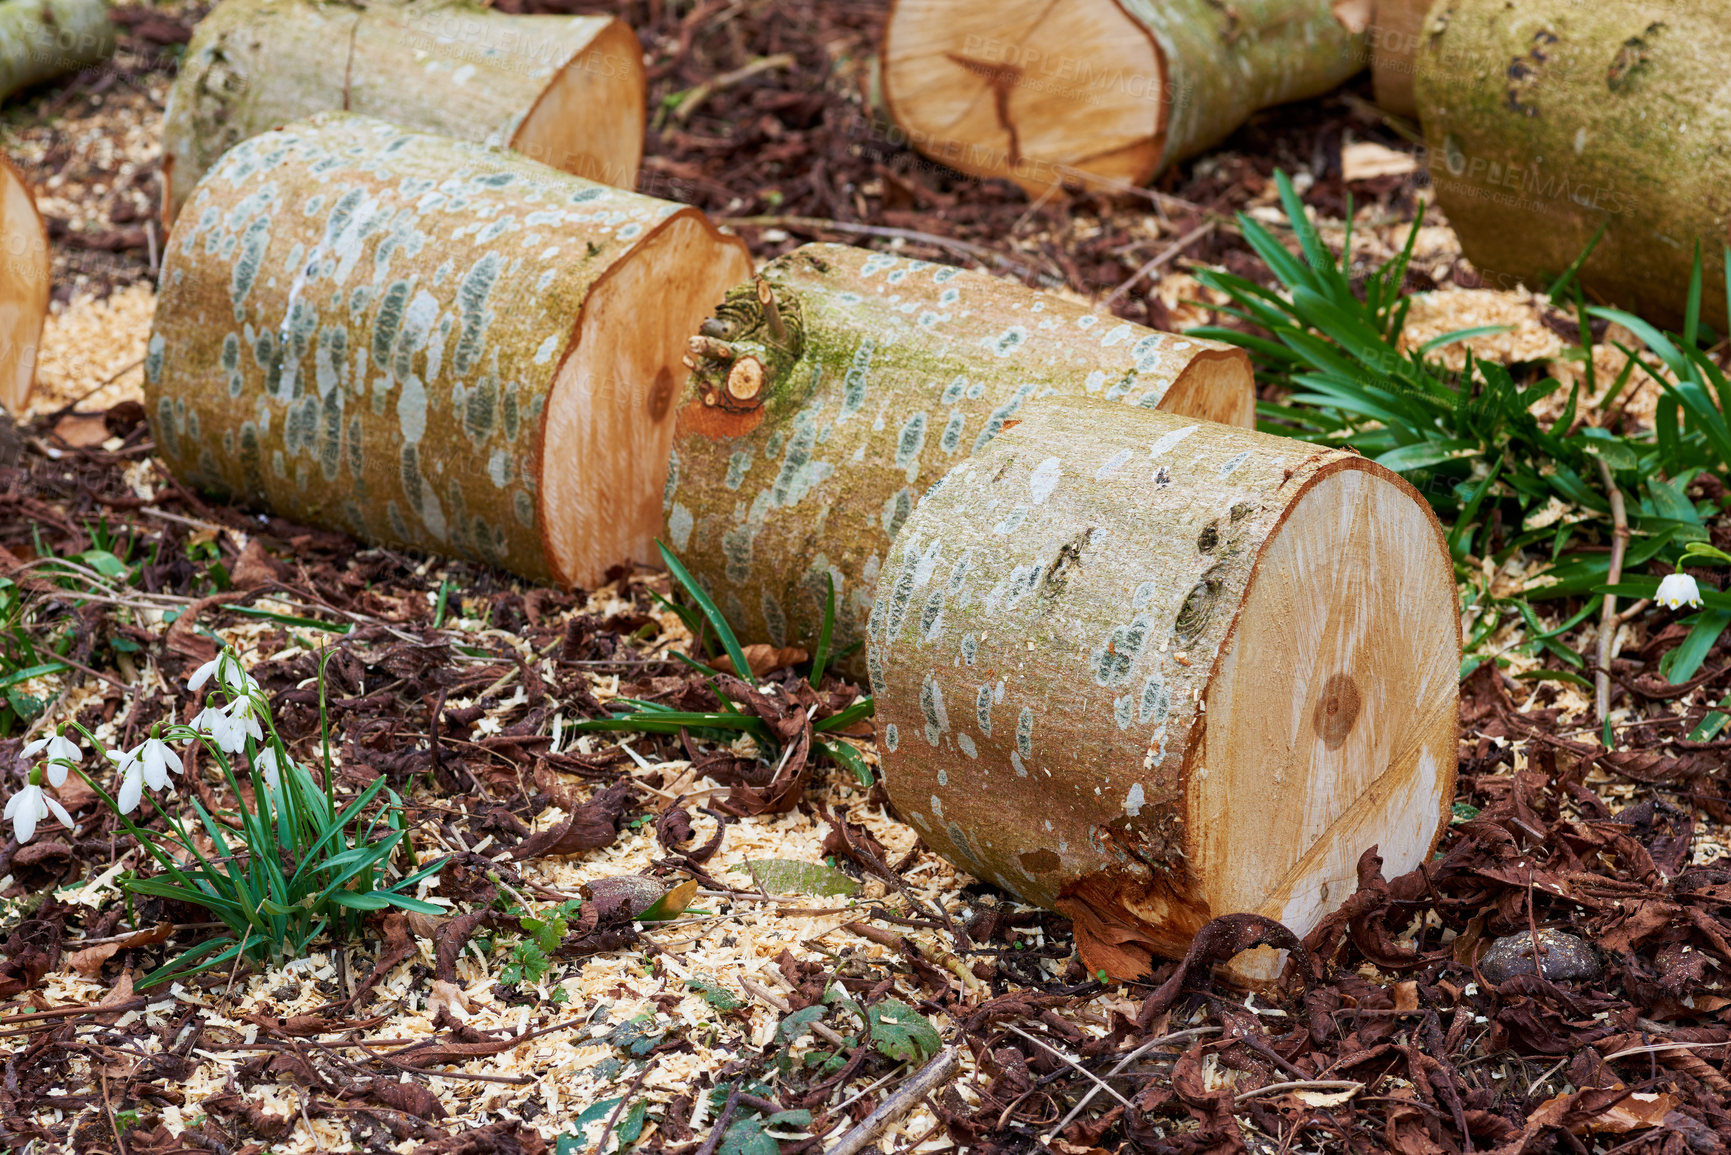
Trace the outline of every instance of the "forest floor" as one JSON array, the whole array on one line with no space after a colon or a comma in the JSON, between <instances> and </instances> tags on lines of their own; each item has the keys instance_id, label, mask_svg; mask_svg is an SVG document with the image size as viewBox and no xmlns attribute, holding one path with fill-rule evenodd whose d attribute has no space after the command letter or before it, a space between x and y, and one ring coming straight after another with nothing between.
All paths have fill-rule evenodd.
<instances>
[{"instance_id":1,"label":"forest floor","mask_svg":"<svg viewBox=\"0 0 1731 1155\"><path fill-rule=\"evenodd\" d=\"M1614 747L1603 747L1587 695L1569 680L1527 680L1544 659L1507 653L1524 635L1511 626L1462 685L1459 801L1436 861L1387 881L1367 858L1356 896L1312 937L1281 987L1246 993L1211 971L1240 942L1218 934L1144 984L1099 983L1074 960L1068 923L973 880L925 850L877 791L826 767L789 813L755 813L753 750L670 736L572 737L563 728L621 698L708 702L704 679L669 657L693 638L650 594L670 594L666 575L643 569L587 593L538 589L474 564L405 555L200 498L156 464L138 389L162 237L155 221L160 113L196 6L118 9L129 30L114 64L41 88L5 111L6 149L34 183L55 243L55 303L31 414L0 429L0 599L0 629L54 648L61 671L0 684L17 725L0 743L4 789L22 785L19 749L44 723L75 717L113 745L132 746L153 721L197 710L185 679L221 639L246 655L296 753L314 761L320 726L314 662L333 648L329 707L338 781L346 789L384 776L407 797L419 851L453 858L428 896L450 916L382 916L363 943L330 946L283 970L220 972L134 996L137 978L200 937L202 912L158 899L123 901L118 882L142 857L76 778L59 792L81 825L0 846L0 1149L165 1154L183 1151L649 1152L772 1155L822 1151L898 1089L940 1046L956 1048L958 1072L875 1139L881 1151L1152 1151L1722 1151L1731 1128L1731 871L1724 739L1689 740L1731 687L1731 653L1715 650L1696 681L1672 688L1656 668L1684 631L1653 613L1622 625ZM863 98L884 0L835 5L759 0L637 0L609 7L637 27L651 65L651 125L640 191L695 204L745 237L760 261L817 238L985 268L1164 329L1219 320L1195 267L1271 280L1234 226L1235 212L1283 228L1272 175L1283 168L1338 250L1351 211L1355 269L1397 251L1425 196L1423 149L1369 105L1366 85L1269 113L1148 190L1029 198L926 162L871 118ZM1492 360L1573 372L1575 324L1534 293L1484 284L1433 209L1416 242L1408 341L1482 323L1511 327L1473 346ZM586 913L544 967L524 968L523 936L495 911L502 892L551 906L586 888ZM633 923L601 899L618 876L700 881L694 908L667 922ZM1534 968L1519 944L1556 930L1593 944L1578 972ZM98 599L48 561L113 556L126 592ZM545 852L579 818L600 845L570 856ZM222 783L193 769L182 790L204 797ZM1525 562L1514 559L1485 578L1518 584ZM1633 418L1651 410L1652 389L1637 380Z\"/></svg>"}]
</instances>

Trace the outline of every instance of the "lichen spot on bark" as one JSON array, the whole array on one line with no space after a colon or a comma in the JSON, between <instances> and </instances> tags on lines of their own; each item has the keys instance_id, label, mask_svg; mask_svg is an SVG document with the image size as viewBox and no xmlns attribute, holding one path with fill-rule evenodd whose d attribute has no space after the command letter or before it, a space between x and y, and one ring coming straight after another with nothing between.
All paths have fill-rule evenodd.
<instances>
[{"instance_id":1,"label":"lichen spot on bark","mask_svg":"<svg viewBox=\"0 0 1731 1155\"><path fill-rule=\"evenodd\" d=\"M1361 694L1353 678L1347 673L1336 673L1328 679L1313 711L1313 727L1329 750L1337 749L1343 744L1353 728L1361 709Z\"/></svg>"}]
</instances>

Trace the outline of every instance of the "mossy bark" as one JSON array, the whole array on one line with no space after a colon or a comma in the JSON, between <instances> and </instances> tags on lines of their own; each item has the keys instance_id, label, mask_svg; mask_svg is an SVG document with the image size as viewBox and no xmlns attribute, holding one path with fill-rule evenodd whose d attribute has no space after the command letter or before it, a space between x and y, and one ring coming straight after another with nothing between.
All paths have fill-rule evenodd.
<instances>
[{"instance_id":1,"label":"mossy bark","mask_svg":"<svg viewBox=\"0 0 1731 1155\"><path fill-rule=\"evenodd\" d=\"M951 465L988 443L1034 397L1101 398L1149 408L1171 408L1248 426L1253 420L1253 384L1248 359L1232 346L1156 332L992 276L840 245L804 245L763 269L762 284L736 288L697 341L697 366L680 413L666 496L669 542L746 640L811 646L820 632L828 580L835 584L837 649L858 640L892 539L929 484Z\"/></svg>"},{"instance_id":2,"label":"mossy bark","mask_svg":"<svg viewBox=\"0 0 1731 1155\"><path fill-rule=\"evenodd\" d=\"M701 213L570 176L500 150L404 130L372 119L335 112L250 139L230 150L201 182L166 247L158 307L145 367L148 407L160 457L183 481L373 542L469 556L538 580L573 581L550 562L538 480L560 448L543 444L543 414L555 376L571 352L590 292L671 223Z\"/></svg>"},{"instance_id":3,"label":"mossy bark","mask_svg":"<svg viewBox=\"0 0 1731 1155\"><path fill-rule=\"evenodd\" d=\"M183 60L164 115L164 215L171 222L194 185L225 150L251 136L322 111L341 110L384 119L408 128L501 147L519 147L524 126L553 83L569 67L616 83L598 84L602 105L629 104L629 108L598 107L581 110L585 119L627 114L637 142L616 157L548 147L542 135L525 152L541 162L626 189L635 186L644 112L641 50L632 31L611 16L506 15L462 0L225 0L200 22Z\"/></svg>"},{"instance_id":4,"label":"mossy bark","mask_svg":"<svg viewBox=\"0 0 1731 1155\"><path fill-rule=\"evenodd\" d=\"M1208 919L1243 908L1281 919L1300 934L1353 890L1354 863L1373 842L1409 870L1435 844L1452 790L1458 637L1452 575L1435 517L1412 487L1354 454L1158 412L1047 400L933 487L903 528L877 582L866 645L887 788L898 810L932 848L971 874L1076 919L1085 961L1123 977L1155 954L1177 956ZM1280 534L1298 534L1298 547L1271 548ZM1344 844L1315 847L1350 828Z\"/></svg>"},{"instance_id":5,"label":"mossy bark","mask_svg":"<svg viewBox=\"0 0 1731 1155\"><path fill-rule=\"evenodd\" d=\"M94 64L111 56L116 46L116 31L108 17L108 7L104 0L3 0L0 4L0 101L24 88Z\"/></svg>"},{"instance_id":6,"label":"mossy bark","mask_svg":"<svg viewBox=\"0 0 1731 1155\"><path fill-rule=\"evenodd\" d=\"M1720 6L1642 0L1584 5L1571 0L1438 0L1425 20L1418 51L1416 89L1438 201L1459 236L1465 253L1490 283L1544 287L1580 256L1601 226L1605 232L1580 274L1587 292L1666 326L1681 326L1695 246L1702 245L1706 277L1703 316L1720 332L1726 328L1723 247L1731 237L1731 101L1725 97L1725 76L1731 72L1731 21Z\"/></svg>"}]
</instances>

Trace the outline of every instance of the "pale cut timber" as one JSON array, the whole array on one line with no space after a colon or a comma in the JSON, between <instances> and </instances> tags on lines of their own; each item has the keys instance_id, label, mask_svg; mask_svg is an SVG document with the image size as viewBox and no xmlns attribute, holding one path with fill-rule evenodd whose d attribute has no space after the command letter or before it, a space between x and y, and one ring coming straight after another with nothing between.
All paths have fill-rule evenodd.
<instances>
[{"instance_id":1,"label":"pale cut timber","mask_svg":"<svg viewBox=\"0 0 1731 1155\"><path fill-rule=\"evenodd\" d=\"M1357 859L1375 845L1392 875L1423 863L1447 822L1455 777L1459 639L1452 569L1439 524L1420 495L1391 472L1356 455L1156 411L1049 399L1028 404L1017 423L935 485L909 519L878 582L866 649L887 789L898 810L932 848L963 870L1074 919L1084 964L1124 979L1147 971L1152 955L1178 956L1208 920L1235 911L1268 915L1302 936L1355 890Z\"/></svg>"},{"instance_id":2,"label":"pale cut timber","mask_svg":"<svg viewBox=\"0 0 1731 1155\"><path fill-rule=\"evenodd\" d=\"M752 264L741 241L720 235L698 211L576 178L506 152L340 113L327 113L241 143L206 174L166 249L156 321L145 364L146 396L160 456L185 483L373 542L472 557L536 580L593 586L613 564L651 559L688 335Z\"/></svg>"},{"instance_id":3,"label":"pale cut timber","mask_svg":"<svg viewBox=\"0 0 1731 1155\"><path fill-rule=\"evenodd\" d=\"M44 323L48 313L51 285L51 269L47 234L29 186L9 161L0 156L0 244L4 245L4 276L0 280L0 407L15 415L22 415L33 383Z\"/></svg>"},{"instance_id":4,"label":"pale cut timber","mask_svg":"<svg viewBox=\"0 0 1731 1155\"><path fill-rule=\"evenodd\" d=\"M1577 277L1589 298L1622 307L1663 328L1682 330L1697 243L1703 256L1702 321L1721 333L1727 328L1724 246L1731 241L1731 149L1731 105L1725 81L1731 73L1731 24L1724 4L1674 4L1653 0L1580 4L1570 0L1435 0L1419 36L1415 85L1436 197L1470 262L1501 286L1516 280L1543 291L1597 240Z\"/></svg>"},{"instance_id":5,"label":"pale cut timber","mask_svg":"<svg viewBox=\"0 0 1731 1155\"><path fill-rule=\"evenodd\" d=\"M627 24L608 16L507 15L462 2L369 0L358 4L321 0L225 0L198 25L170 95L164 118L164 217L171 222L191 188L226 149L251 136L320 111L345 110L448 136L513 149L555 168L619 187L634 188L642 150L646 88L639 41Z\"/></svg>"},{"instance_id":6,"label":"pale cut timber","mask_svg":"<svg viewBox=\"0 0 1731 1155\"><path fill-rule=\"evenodd\" d=\"M1033 194L1061 185L1115 187L1143 184L1168 165L1217 144L1260 108L1327 92L1363 67L1367 57L1359 23L1324 0L1243 0L1230 6L1214 0L894 0L879 59L881 91L888 114L923 154L968 174L1011 179Z\"/></svg>"},{"instance_id":7,"label":"pale cut timber","mask_svg":"<svg viewBox=\"0 0 1731 1155\"><path fill-rule=\"evenodd\" d=\"M1377 104L1387 112L1415 119L1420 115L1415 92L1416 59L1423 27L1433 0L1376 0L1373 24L1370 31L1373 89Z\"/></svg>"},{"instance_id":8,"label":"pale cut timber","mask_svg":"<svg viewBox=\"0 0 1731 1155\"><path fill-rule=\"evenodd\" d=\"M836 595L836 650L860 639L877 575L890 556L892 539L927 487L955 462L984 445L1034 397L1047 395L1078 400L1091 396L1245 426L1254 422L1254 381L1245 352L1221 343L1156 332L1069 300L985 274L841 245L813 243L766 265L760 282L736 286L694 344L694 372L681 412L666 496L670 545L716 600L743 640L813 647L820 632L829 584ZM856 655L843 666L857 676L864 668Z\"/></svg>"},{"instance_id":9,"label":"pale cut timber","mask_svg":"<svg viewBox=\"0 0 1731 1155\"><path fill-rule=\"evenodd\" d=\"M113 54L117 42L116 31L108 16L108 5L102 0L0 0L0 101L27 87L100 62Z\"/></svg>"}]
</instances>

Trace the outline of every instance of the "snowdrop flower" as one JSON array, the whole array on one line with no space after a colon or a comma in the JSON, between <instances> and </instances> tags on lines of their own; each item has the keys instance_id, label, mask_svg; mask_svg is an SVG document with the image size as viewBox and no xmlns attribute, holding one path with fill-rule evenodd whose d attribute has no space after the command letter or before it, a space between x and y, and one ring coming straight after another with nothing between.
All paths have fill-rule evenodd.
<instances>
[{"instance_id":1,"label":"snowdrop flower","mask_svg":"<svg viewBox=\"0 0 1731 1155\"><path fill-rule=\"evenodd\" d=\"M238 658L231 651L223 650L214 658L200 666L187 682L188 690L198 691L214 676L219 684L237 694L244 694L256 689L259 685L243 668Z\"/></svg>"},{"instance_id":2,"label":"snowdrop flower","mask_svg":"<svg viewBox=\"0 0 1731 1155\"><path fill-rule=\"evenodd\" d=\"M269 787L274 790L280 789L280 773L278 757L274 746L268 746L261 750L255 759L254 764ZM285 758L282 763L287 764Z\"/></svg>"},{"instance_id":3,"label":"snowdrop flower","mask_svg":"<svg viewBox=\"0 0 1731 1155\"><path fill-rule=\"evenodd\" d=\"M190 725L195 734L207 735L223 752L234 753L244 746L243 740L235 735L235 726L228 713L222 708L212 705L202 710L192 721ZM189 737L187 741L195 740Z\"/></svg>"},{"instance_id":4,"label":"snowdrop flower","mask_svg":"<svg viewBox=\"0 0 1731 1155\"><path fill-rule=\"evenodd\" d=\"M58 787L66 780L67 766L81 761L83 752L74 740L68 738L62 733L57 733L49 737L37 739L24 747L20 755L27 760L42 752L46 762L45 772L51 785Z\"/></svg>"},{"instance_id":5,"label":"snowdrop flower","mask_svg":"<svg viewBox=\"0 0 1731 1155\"><path fill-rule=\"evenodd\" d=\"M1686 604L1693 607L1700 607L1703 603L1696 580L1688 574L1677 572L1663 578L1654 599L1657 604L1663 608L1675 610Z\"/></svg>"},{"instance_id":6,"label":"snowdrop flower","mask_svg":"<svg viewBox=\"0 0 1731 1155\"><path fill-rule=\"evenodd\" d=\"M131 752L128 757L134 759L140 764L144 781L154 790L162 790L168 785L168 772L182 773L183 765L179 757L166 742L153 735Z\"/></svg>"},{"instance_id":7,"label":"snowdrop flower","mask_svg":"<svg viewBox=\"0 0 1731 1155\"><path fill-rule=\"evenodd\" d=\"M64 826L70 830L75 825L70 815L57 800L44 794L41 785L36 782L30 782L11 797L4 809L3 818L12 822L16 838L21 843L29 842L33 836L40 820L52 815Z\"/></svg>"},{"instance_id":8,"label":"snowdrop flower","mask_svg":"<svg viewBox=\"0 0 1731 1155\"><path fill-rule=\"evenodd\" d=\"M111 755L119 761L120 787L117 800L119 811L123 816L136 809L142 797L144 785L144 767L141 759L136 752L113 751Z\"/></svg>"},{"instance_id":9,"label":"snowdrop flower","mask_svg":"<svg viewBox=\"0 0 1731 1155\"><path fill-rule=\"evenodd\" d=\"M239 697L228 705L228 715L233 748L224 747L229 753L235 753L244 748L244 739L248 734L257 742L263 742L263 733L258 720L260 707L252 697Z\"/></svg>"}]
</instances>

